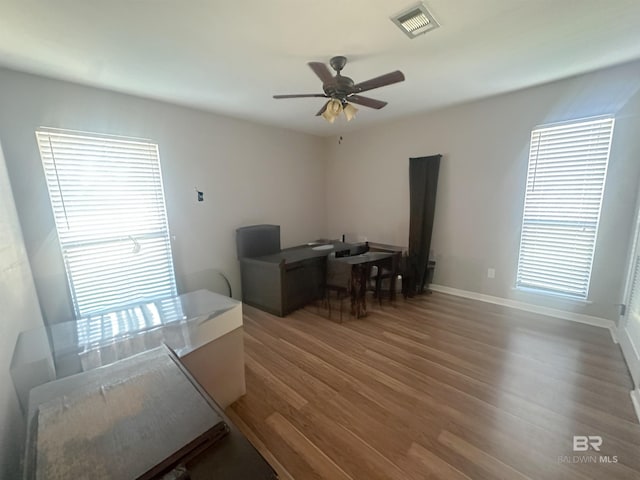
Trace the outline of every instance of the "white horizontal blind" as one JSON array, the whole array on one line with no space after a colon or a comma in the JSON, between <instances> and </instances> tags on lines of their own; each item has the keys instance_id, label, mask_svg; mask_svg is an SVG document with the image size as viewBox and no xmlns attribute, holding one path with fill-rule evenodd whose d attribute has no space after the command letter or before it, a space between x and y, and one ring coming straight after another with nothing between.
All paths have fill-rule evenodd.
<instances>
[{"instance_id":1,"label":"white horizontal blind","mask_svg":"<svg viewBox=\"0 0 640 480\"><path fill-rule=\"evenodd\" d=\"M161 176L158 148L156 144L126 139L61 131L38 131L36 133L70 288L77 317L133 303L176 294L176 288Z\"/></svg>"},{"instance_id":2,"label":"white horizontal blind","mask_svg":"<svg viewBox=\"0 0 640 480\"><path fill-rule=\"evenodd\" d=\"M540 128L532 131L516 285L550 293L554 293L582 299L587 298L600 213L614 123L613 117L582 120L571 123Z\"/></svg>"},{"instance_id":3,"label":"white horizontal blind","mask_svg":"<svg viewBox=\"0 0 640 480\"><path fill-rule=\"evenodd\" d=\"M139 304L120 310L116 310L84 316L78 320L77 325L78 345L88 348L97 345L104 344L105 340L111 341L115 339L127 337L133 333L159 326L177 322L186 319L180 299L174 296L160 299L152 302ZM171 347L176 348L175 341L180 335L179 328L172 333L174 342Z\"/></svg>"}]
</instances>

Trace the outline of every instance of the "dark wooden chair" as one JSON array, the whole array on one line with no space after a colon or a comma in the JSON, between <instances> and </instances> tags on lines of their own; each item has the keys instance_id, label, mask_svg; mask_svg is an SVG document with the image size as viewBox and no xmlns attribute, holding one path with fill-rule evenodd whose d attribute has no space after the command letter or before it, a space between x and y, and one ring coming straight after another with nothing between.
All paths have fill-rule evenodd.
<instances>
[{"instance_id":1,"label":"dark wooden chair","mask_svg":"<svg viewBox=\"0 0 640 480\"><path fill-rule=\"evenodd\" d=\"M382 305L382 300L384 296L388 297L390 302L395 301L397 281L399 276L401 276L401 268L402 254L399 250L393 257L380 263L372 268L371 276L369 278L369 288L373 293L374 298L377 298L380 305Z\"/></svg>"},{"instance_id":2,"label":"dark wooden chair","mask_svg":"<svg viewBox=\"0 0 640 480\"><path fill-rule=\"evenodd\" d=\"M332 292L334 292L339 303L340 323L343 321L343 305L344 299L350 298L351 294L351 266L340 262L332 261L332 255L327 258L326 280L324 285L325 291L325 301L328 308L329 319L331 319L332 313Z\"/></svg>"}]
</instances>

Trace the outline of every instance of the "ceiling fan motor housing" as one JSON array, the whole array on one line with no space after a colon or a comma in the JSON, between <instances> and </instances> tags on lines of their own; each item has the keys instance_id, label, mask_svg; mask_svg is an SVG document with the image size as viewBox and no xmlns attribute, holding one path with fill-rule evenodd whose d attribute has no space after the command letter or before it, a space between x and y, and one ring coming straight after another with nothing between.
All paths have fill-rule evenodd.
<instances>
[{"instance_id":1,"label":"ceiling fan motor housing","mask_svg":"<svg viewBox=\"0 0 640 480\"><path fill-rule=\"evenodd\" d=\"M332 82L323 85L323 90L326 95L332 98L337 98L344 101L348 95L354 93L354 82L351 78L342 76L338 73Z\"/></svg>"}]
</instances>

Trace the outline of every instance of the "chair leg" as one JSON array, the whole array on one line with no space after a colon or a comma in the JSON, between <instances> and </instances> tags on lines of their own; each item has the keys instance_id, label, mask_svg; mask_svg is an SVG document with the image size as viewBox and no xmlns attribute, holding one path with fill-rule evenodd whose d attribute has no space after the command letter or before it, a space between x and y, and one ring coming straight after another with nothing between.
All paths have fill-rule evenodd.
<instances>
[{"instance_id":1,"label":"chair leg","mask_svg":"<svg viewBox=\"0 0 640 480\"><path fill-rule=\"evenodd\" d=\"M394 272L390 279L390 287L389 293L390 301L391 303L395 303L396 297L396 283L398 278L398 274Z\"/></svg>"},{"instance_id":2,"label":"chair leg","mask_svg":"<svg viewBox=\"0 0 640 480\"><path fill-rule=\"evenodd\" d=\"M320 314L320 310L325 308L326 296L326 290L320 298L319 298L314 302L316 306L316 312L319 316Z\"/></svg>"}]
</instances>

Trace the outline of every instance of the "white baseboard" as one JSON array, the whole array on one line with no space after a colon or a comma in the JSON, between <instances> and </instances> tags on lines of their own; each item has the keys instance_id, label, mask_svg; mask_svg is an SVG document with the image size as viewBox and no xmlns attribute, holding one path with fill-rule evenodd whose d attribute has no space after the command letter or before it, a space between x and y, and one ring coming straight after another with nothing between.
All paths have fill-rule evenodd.
<instances>
[{"instance_id":1,"label":"white baseboard","mask_svg":"<svg viewBox=\"0 0 640 480\"><path fill-rule=\"evenodd\" d=\"M631 398L634 408L637 418L638 416L639 424L640 422L640 388L633 390L630 393Z\"/></svg>"},{"instance_id":2,"label":"white baseboard","mask_svg":"<svg viewBox=\"0 0 640 480\"><path fill-rule=\"evenodd\" d=\"M435 284L431 284L429 288L434 291L495 304L544 315L564 320L571 321L608 329L614 343L618 343L615 322L603 318L541 306L519 301L463 290Z\"/></svg>"}]
</instances>

